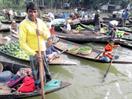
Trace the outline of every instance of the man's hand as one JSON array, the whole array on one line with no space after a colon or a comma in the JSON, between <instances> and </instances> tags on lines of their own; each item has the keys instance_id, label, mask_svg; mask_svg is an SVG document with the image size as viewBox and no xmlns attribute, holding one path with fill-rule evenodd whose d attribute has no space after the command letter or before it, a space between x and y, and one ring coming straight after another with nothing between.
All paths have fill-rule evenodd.
<instances>
[{"instance_id":1,"label":"man's hand","mask_svg":"<svg viewBox=\"0 0 132 99\"><path fill-rule=\"evenodd\" d=\"M39 36L44 34L44 32L39 30L40 29L36 29L37 36L38 34Z\"/></svg>"},{"instance_id":2,"label":"man's hand","mask_svg":"<svg viewBox=\"0 0 132 99\"><path fill-rule=\"evenodd\" d=\"M60 57L60 55L58 54L52 54L49 58L48 56L49 62L51 62L55 59Z\"/></svg>"},{"instance_id":3,"label":"man's hand","mask_svg":"<svg viewBox=\"0 0 132 99\"><path fill-rule=\"evenodd\" d=\"M36 58L38 62L42 60L43 55L44 55L42 51L40 56L38 52L38 50L35 55Z\"/></svg>"}]
</instances>

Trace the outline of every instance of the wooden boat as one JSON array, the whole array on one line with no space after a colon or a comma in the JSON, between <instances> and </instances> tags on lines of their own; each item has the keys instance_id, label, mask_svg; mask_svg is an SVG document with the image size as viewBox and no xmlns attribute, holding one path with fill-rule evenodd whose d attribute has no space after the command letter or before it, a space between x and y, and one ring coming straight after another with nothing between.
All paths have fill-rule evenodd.
<instances>
[{"instance_id":1,"label":"wooden boat","mask_svg":"<svg viewBox=\"0 0 132 99\"><path fill-rule=\"evenodd\" d=\"M91 31L86 30L82 31L81 31L77 33L75 31L75 33L71 31L70 33L59 33L58 31L57 36L57 37L67 40L79 43L96 42L102 42L100 43L108 41L110 38L111 37L103 34L98 34L98 35L95 33Z\"/></svg>"},{"instance_id":2,"label":"wooden boat","mask_svg":"<svg viewBox=\"0 0 132 99\"><path fill-rule=\"evenodd\" d=\"M104 23L107 23L112 20L117 20L120 24L122 21L122 19L120 18L112 18L104 17L102 18Z\"/></svg>"},{"instance_id":3,"label":"wooden boat","mask_svg":"<svg viewBox=\"0 0 132 99\"><path fill-rule=\"evenodd\" d=\"M130 41L132 41L132 33L127 34L129 35L124 35L122 38L122 39Z\"/></svg>"},{"instance_id":4,"label":"wooden boat","mask_svg":"<svg viewBox=\"0 0 132 99\"><path fill-rule=\"evenodd\" d=\"M7 43L7 39L4 37L2 37L4 36L0 34L0 45L5 45L3 44Z\"/></svg>"},{"instance_id":5,"label":"wooden boat","mask_svg":"<svg viewBox=\"0 0 132 99\"><path fill-rule=\"evenodd\" d=\"M132 30L130 28L127 28L127 27L117 27L117 29L123 32L123 31L126 32L121 39L125 39L125 40L132 40L132 34L131 34L132 33ZM80 26L84 27L85 28L92 32L92 31L95 31L91 28L88 27L88 25L80 24ZM105 32L103 33L104 35L107 34ZM95 35L96 37L99 37ZM106 26L107 28L108 26ZM107 32L107 31L106 31ZM105 34L104 33L105 33ZM109 38L109 37L108 37ZM105 40L104 40L105 41Z\"/></svg>"},{"instance_id":6,"label":"wooden boat","mask_svg":"<svg viewBox=\"0 0 132 99\"><path fill-rule=\"evenodd\" d=\"M132 23L132 17L130 17L129 20L130 23Z\"/></svg>"},{"instance_id":7,"label":"wooden boat","mask_svg":"<svg viewBox=\"0 0 132 99\"><path fill-rule=\"evenodd\" d=\"M80 24L81 23L87 25L91 25L89 24L94 25L95 25L94 20L92 19L88 19L90 20L81 20Z\"/></svg>"},{"instance_id":8,"label":"wooden boat","mask_svg":"<svg viewBox=\"0 0 132 99\"><path fill-rule=\"evenodd\" d=\"M21 93L14 91L12 92L10 88L4 83L0 82L0 87L1 91L0 89L1 94L0 92L0 98L3 99L14 99L23 98L36 96L40 95L40 92L36 90L32 92L28 93ZM46 83L48 84L44 87L45 93L46 94L47 94L58 91L59 90L69 86L70 85L72 85L68 82L67 82L59 80L51 80L51 84ZM23 67L19 65L16 66L15 64L9 64L4 62L4 64L3 62L4 67L8 68L9 71L11 69L12 72L16 72L15 71L20 69L21 68ZM55 85L52 85L53 84Z\"/></svg>"},{"instance_id":9,"label":"wooden boat","mask_svg":"<svg viewBox=\"0 0 132 99\"><path fill-rule=\"evenodd\" d=\"M1 23L6 24L11 24L11 21L9 20L1 20Z\"/></svg>"},{"instance_id":10,"label":"wooden boat","mask_svg":"<svg viewBox=\"0 0 132 99\"><path fill-rule=\"evenodd\" d=\"M13 22L9 20L1 20L1 23L6 24L11 24ZM18 23L19 23L23 20L17 20L19 19L15 20L17 24Z\"/></svg>"},{"instance_id":11,"label":"wooden boat","mask_svg":"<svg viewBox=\"0 0 132 99\"><path fill-rule=\"evenodd\" d=\"M93 49L92 47L90 52L88 51L90 53L84 54L80 53L78 50L79 48L86 47L80 44L75 43L68 41L60 39L60 41L58 41L55 45L55 47L59 49L60 50L68 49L68 51L66 53L79 57L90 60L98 62L103 62L101 61L97 58L103 51ZM114 59L113 62L114 63L130 63L131 65L132 61L132 57L131 57L127 59L126 57L122 57L120 55L118 59Z\"/></svg>"},{"instance_id":12,"label":"wooden boat","mask_svg":"<svg viewBox=\"0 0 132 99\"><path fill-rule=\"evenodd\" d=\"M21 64L27 66L29 66L30 62L29 61L29 56L21 49L19 47L18 43L14 44L16 43L13 43L18 41L12 41L14 42L9 43L6 45L1 46L0 48L0 52L1 60L0 61L4 62L5 61L11 63L13 63L21 65ZM70 60L71 59L67 60L66 61L66 56L62 54L61 54L59 58L53 58L55 59L48 64L53 65L76 65L76 63ZM17 53L18 54L13 54L13 53ZM11 47L14 46L14 48ZM7 48L8 47L10 48Z\"/></svg>"},{"instance_id":13,"label":"wooden boat","mask_svg":"<svg viewBox=\"0 0 132 99\"><path fill-rule=\"evenodd\" d=\"M99 43L104 43L108 42L111 38L110 36L104 35L102 34L98 35L92 32L86 30L86 31L81 32L83 33L71 33L73 32L69 33L63 33L57 32L57 37L61 38L62 39L68 40L73 42L80 43L94 42ZM132 41L132 34L130 33L127 35L125 35L121 38L115 38L114 42L121 45L121 46L129 48L132 48L132 42L129 41Z\"/></svg>"},{"instance_id":14,"label":"wooden boat","mask_svg":"<svg viewBox=\"0 0 132 99\"><path fill-rule=\"evenodd\" d=\"M117 27L117 29L127 32L128 32L132 33L132 29L127 27Z\"/></svg>"},{"instance_id":15,"label":"wooden boat","mask_svg":"<svg viewBox=\"0 0 132 99\"><path fill-rule=\"evenodd\" d=\"M119 44L124 47L132 49L132 41L128 40L123 40L117 39L119 40L115 40L115 43Z\"/></svg>"},{"instance_id":16,"label":"wooden boat","mask_svg":"<svg viewBox=\"0 0 132 99\"><path fill-rule=\"evenodd\" d=\"M10 29L11 28L7 27L2 26L0 29L0 32L4 32L5 33L10 31Z\"/></svg>"},{"instance_id":17,"label":"wooden boat","mask_svg":"<svg viewBox=\"0 0 132 99\"><path fill-rule=\"evenodd\" d=\"M25 19L26 15L22 16L23 15L17 15L13 17L15 18L13 19L21 21Z\"/></svg>"}]
</instances>

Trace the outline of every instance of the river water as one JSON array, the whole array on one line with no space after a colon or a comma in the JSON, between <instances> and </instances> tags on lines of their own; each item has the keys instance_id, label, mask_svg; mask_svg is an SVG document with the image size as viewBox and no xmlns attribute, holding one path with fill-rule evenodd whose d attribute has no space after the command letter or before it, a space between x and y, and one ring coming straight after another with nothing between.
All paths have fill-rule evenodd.
<instances>
[{"instance_id":1,"label":"river water","mask_svg":"<svg viewBox=\"0 0 132 99\"><path fill-rule=\"evenodd\" d=\"M62 65L50 66L50 70L54 79L58 79L70 82L72 85L56 92L46 95L46 99L132 99L132 64L112 64L107 76L106 77L104 82L102 82L104 75L109 65L110 64L99 63L76 57L69 55L65 55L65 57L77 63L77 65ZM128 57L132 57L132 52L130 49L122 48L124 47L119 47L115 54L122 55L127 58ZM97 46L97 44L94 44L93 47L96 46L96 48L100 49L104 47L100 46ZM38 97L26 98L29 99L40 99L39 95Z\"/></svg>"}]
</instances>

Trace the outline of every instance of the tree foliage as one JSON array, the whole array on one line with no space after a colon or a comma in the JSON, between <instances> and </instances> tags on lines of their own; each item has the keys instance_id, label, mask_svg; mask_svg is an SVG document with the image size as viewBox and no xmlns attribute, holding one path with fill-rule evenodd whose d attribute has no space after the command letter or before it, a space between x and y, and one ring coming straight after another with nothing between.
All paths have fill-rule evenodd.
<instances>
[{"instance_id":1,"label":"tree foliage","mask_svg":"<svg viewBox=\"0 0 132 99\"><path fill-rule=\"evenodd\" d=\"M57 8L62 8L63 4L66 2L70 3L72 7L77 7L79 6L87 8L97 8L104 4L110 3L115 4L119 4L124 7L129 3L127 2L132 2L132 0L32 0L36 2L40 2L41 3L39 4L43 4L41 2L44 2L43 5L44 3L43 7L44 6L51 8L55 8L59 7ZM8 7L17 8L21 8L23 7L25 3L23 2L26 0L0 0L0 4L3 5L0 7Z\"/></svg>"}]
</instances>

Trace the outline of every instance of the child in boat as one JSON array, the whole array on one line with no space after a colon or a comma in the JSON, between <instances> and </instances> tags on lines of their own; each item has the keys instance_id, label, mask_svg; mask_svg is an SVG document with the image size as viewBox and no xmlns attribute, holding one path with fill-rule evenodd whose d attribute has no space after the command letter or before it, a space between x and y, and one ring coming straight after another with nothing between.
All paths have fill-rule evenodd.
<instances>
[{"instance_id":1,"label":"child in boat","mask_svg":"<svg viewBox=\"0 0 132 99\"><path fill-rule=\"evenodd\" d=\"M58 56L59 52L53 45L53 37L49 37L51 38L48 38L47 42L47 46L46 53L47 61L50 62L56 58L60 57L59 56L59 54Z\"/></svg>"},{"instance_id":2,"label":"child in boat","mask_svg":"<svg viewBox=\"0 0 132 99\"><path fill-rule=\"evenodd\" d=\"M57 38L56 34L57 34L55 30L55 27L52 23L50 30L51 36L54 42L56 42L60 39L58 38Z\"/></svg>"},{"instance_id":3,"label":"child in boat","mask_svg":"<svg viewBox=\"0 0 132 99\"><path fill-rule=\"evenodd\" d=\"M50 30L51 36L55 36L56 34L55 27L52 23Z\"/></svg>"},{"instance_id":4,"label":"child in boat","mask_svg":"<svg viewBox=\"0 0 132 99\"><path fill-rule=\"evenodd\" d=\"M99 57L99 61L100 60L104 62L109 62L113 59L113 55L112 51L113 53L113 48L115 48L119 46L120 45L116 45L115 46L114 41L111 41L107 44L106 45L104 48L104 53L103 51L102 56Z\"/></svg>"}]
</instances>

